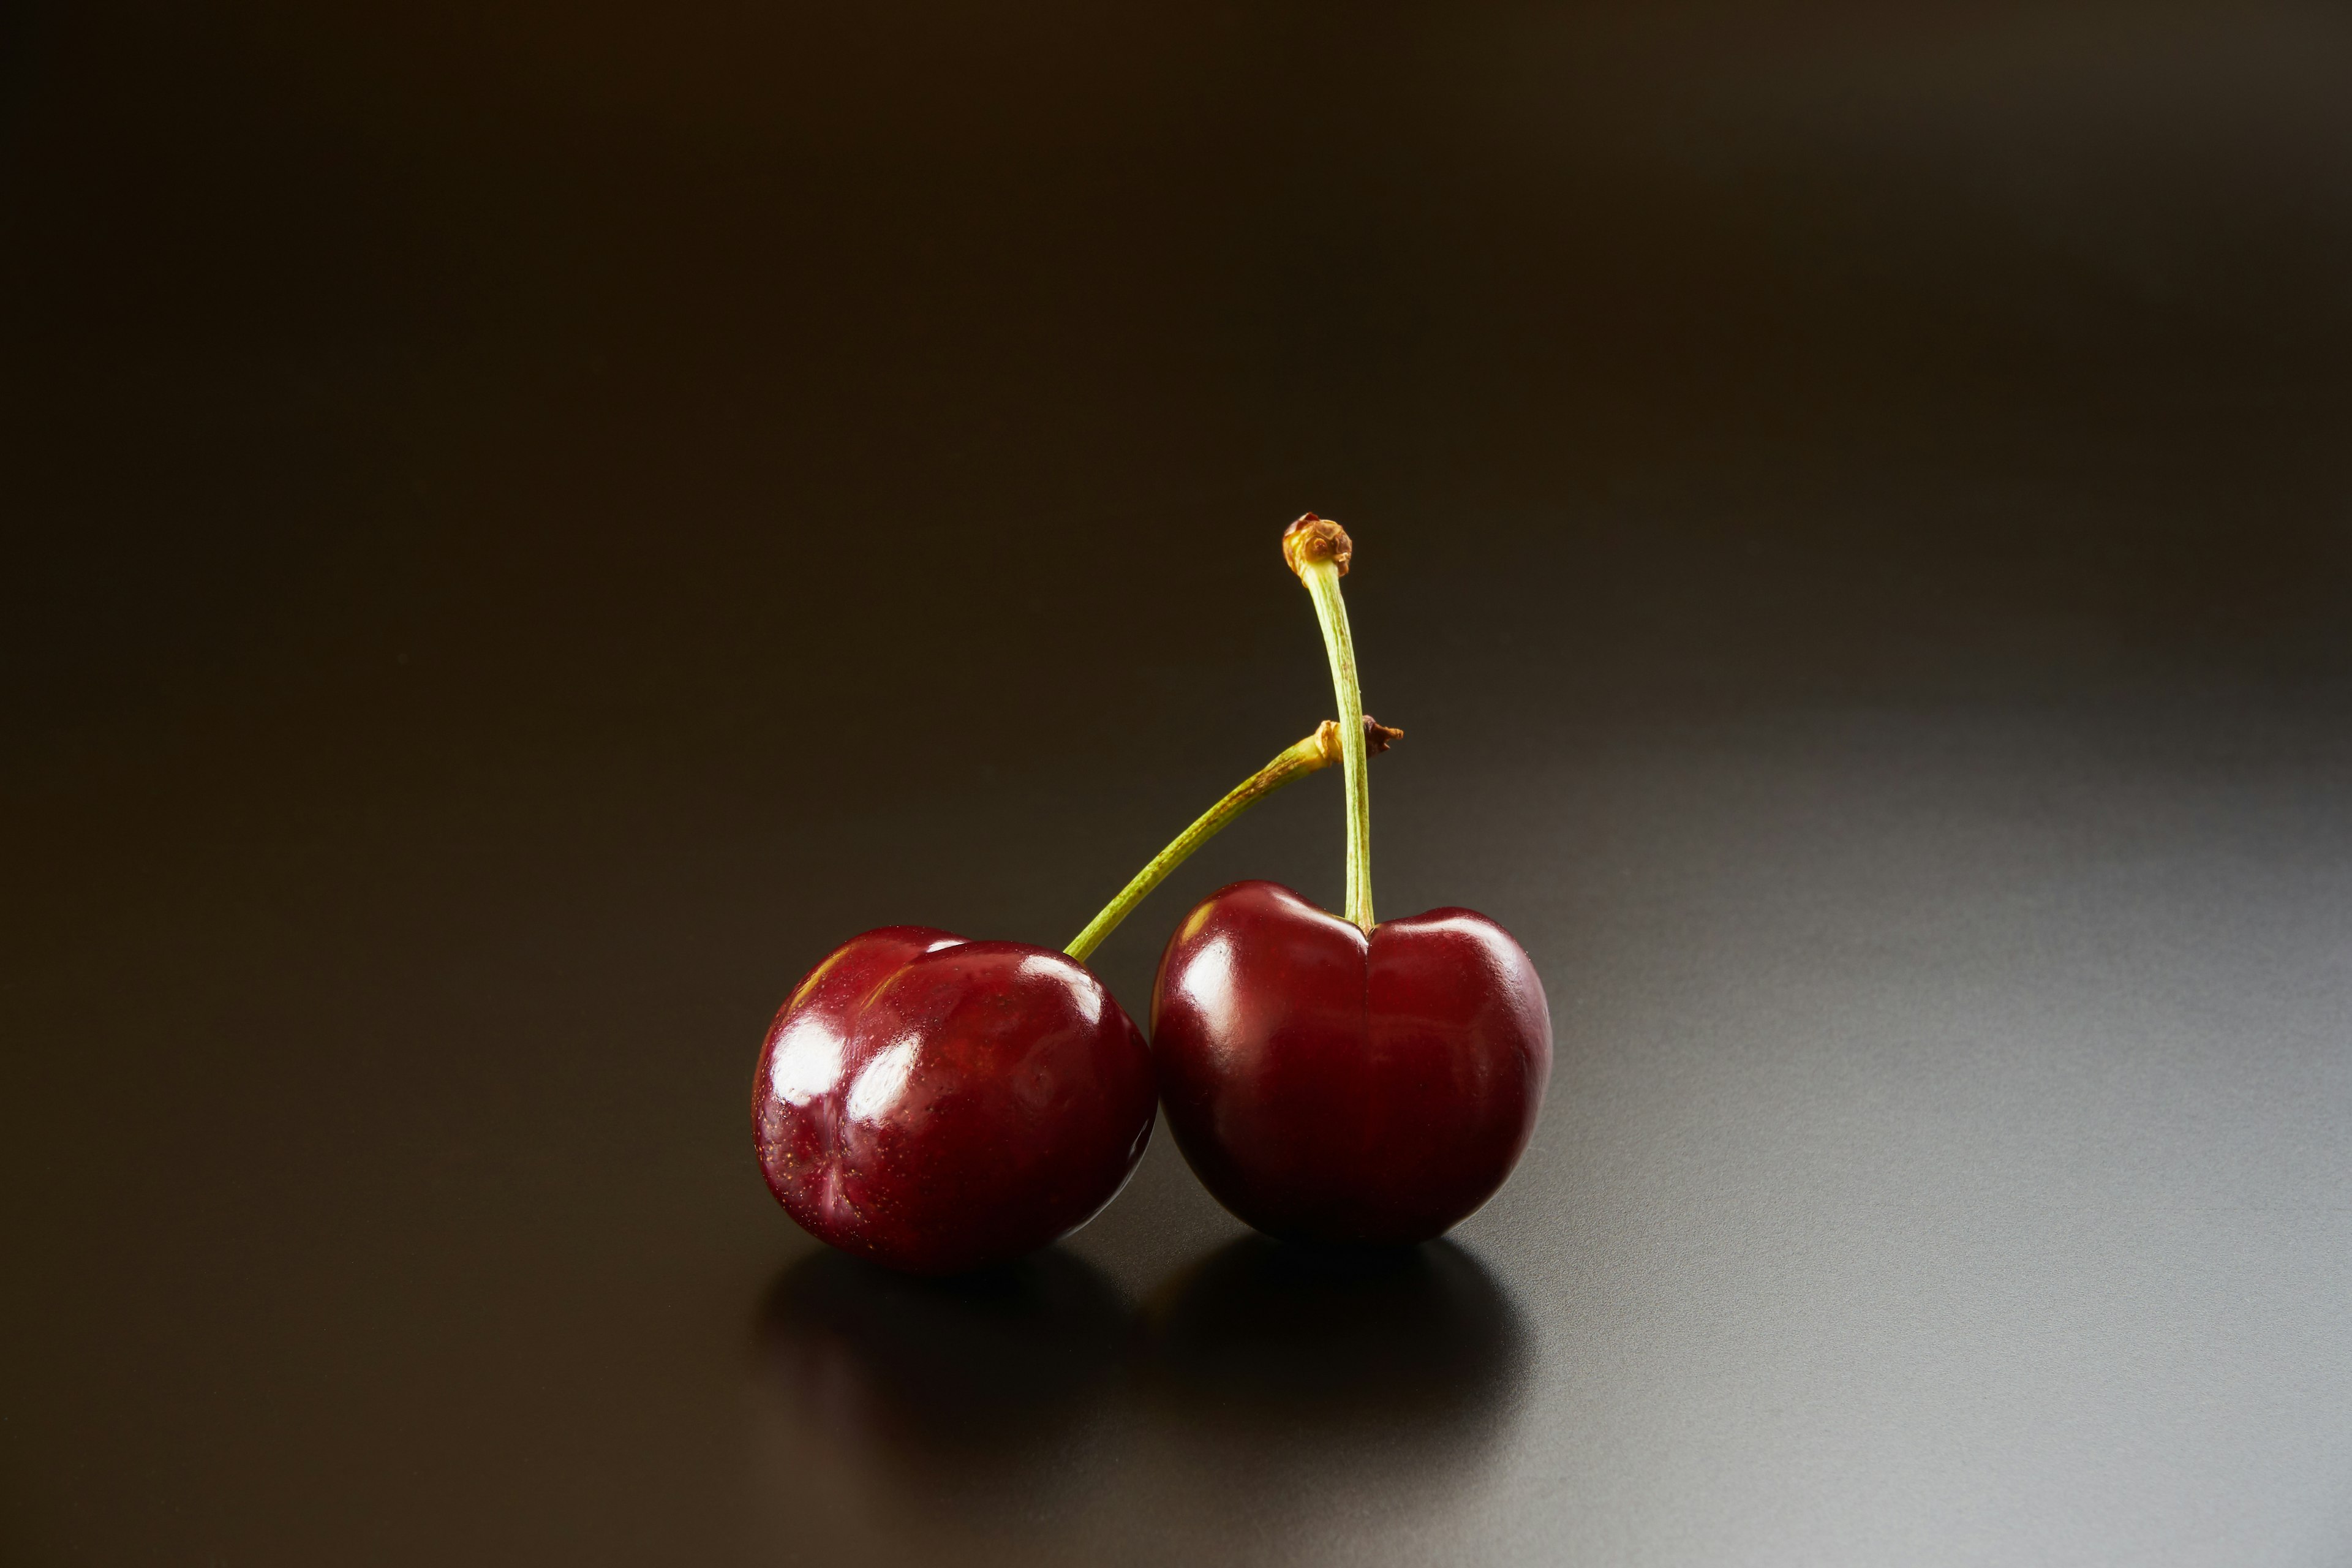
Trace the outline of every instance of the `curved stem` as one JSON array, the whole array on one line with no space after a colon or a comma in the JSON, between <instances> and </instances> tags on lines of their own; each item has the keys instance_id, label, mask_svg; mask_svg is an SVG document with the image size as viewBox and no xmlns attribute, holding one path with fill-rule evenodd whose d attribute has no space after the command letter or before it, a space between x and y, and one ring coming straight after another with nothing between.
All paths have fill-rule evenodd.
<instances>
[{"instance_id":1,"label":"curved stem","mask_svg":"<svg viewBox=\"0 0 2352 1568\"><path fill-rule=\"evenodd\" d=\"M1301 560L1296 568L1314 601L1332 672L1344 754L1347 804L1347 871L1345 917L1369 935L1376 923L1370 880L1369 781L1362 721L1362 699L1349 621L1339 581L1344 567L1339 560Z\"/></svg>"},{"instance_id":2,"label":"curved stem","mask_svg":"<svg viewBox=\"0 0 2352 1568\"><path fill-rule=\"evenodd\" d=\"M1368 731L1374 749L1381 750L1402 732L1360 716L1353 731L1354 747L1349 748L1339 725L1326 720L1314 733L1289 747L1221 799L1150 860L1064 950L1067 956L1083 963L1123 921L1162 880L1203 844L1260 800L1291 782L1365 751Z\"/></svg>"}]
</instances>

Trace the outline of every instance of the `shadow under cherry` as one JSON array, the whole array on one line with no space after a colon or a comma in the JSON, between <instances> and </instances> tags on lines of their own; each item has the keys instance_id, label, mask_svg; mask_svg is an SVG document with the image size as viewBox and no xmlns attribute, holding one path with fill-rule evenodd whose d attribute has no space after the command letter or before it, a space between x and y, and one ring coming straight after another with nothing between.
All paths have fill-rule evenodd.
<instances>
[{"instance_id":1,"label":"shadow under cherry","mask_svg":"<svg viewBox=\"0 0 2352 1568\"><path fill-rule=\"evenodd\" d=\"M1531 1360L1530 1335L1519 1309L1474 1255L1445 1240L1407 1248L1327 1248L1249 1237L1218 1248L1155 1295L1147 1309L1146 1389L1166 1419L1194 1430L1246 1468L1292 1487L1316 1479L1391 1487L1458 1475L1487 1456L1508 1426Z\"/></svg>"},{"instance_id":2,"label":"shadow under cherry","mask_svg":"<svg viewBox=\"0 0 2352 1568\"><path fill-rule=\"evenodd\" d=\"M778 1277L762 1304L758 1332L764 1375L772 1394L834 1439L912 1459L961 1466L991 1459L1015 1461L1025 1447L1052 1438L1110 1391L1127 1352L1130 1309L1123 1295L1094 1268L1065 1251L1050 1249L1005 1266L949 1279L909 1278L828 1249L803 1258Z\"/></svg>"},{"instance_id":3,"label":"shadow under cherry","mask_svg":"<svg viewBox=\"0 0 2352 1568\"><path fill-rule=\"evenodd\" d=\"M800 1258L774 1279L757 1312L755 1386L764 1455L761 1485L779 1530L817 1556L950 1554L960 1561L1045 1563L1097 1561L1146 1533L1167 1560L1231 1560L1475 1503L1475 1480L1512 1427L1532 1359L1530 1332L1509 1296L1474 1256L1444 1240L1408 1249L1312 1249L1251 1236L1218 1247L1167 1281L1139 1308L1089 1262L1056 1247L998 1269L950 1279L910 1279L829 1250Z\"/></svg>"},{"instance_id":4,"label":"shadow under cherry","mask_svg":"<svg viewBox=\"0 0 2352 1568\"><path fill-rule=\"evenodd\" d=\"M956 1554L967 1562L1036 1561L1099 1489L1108 1426L1126 1380L1133 1317L1129 1302L1098 1270L1066 1252L1053 1248L1004 1267L946 1280L908 1278L828 1249L800 1259L776 1279L761 1304L756 1327L755 1417L761 1448L756 1508L774 1512L770 1529L819 1558Z\"/></svg>"}]
</instances>

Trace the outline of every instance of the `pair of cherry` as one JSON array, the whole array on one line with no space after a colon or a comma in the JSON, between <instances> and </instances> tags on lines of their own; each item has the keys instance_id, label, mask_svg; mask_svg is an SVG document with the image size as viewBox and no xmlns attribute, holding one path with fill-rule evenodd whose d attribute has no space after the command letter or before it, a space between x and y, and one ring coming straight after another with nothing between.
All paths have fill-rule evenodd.
<instances>
[{"instance_id":1,"label":"pair of cherry","mask_svg":"<svg viewBox=\"0 0 2352 1568\"><path fill-rule=\"evenodd\" d=\"M1399 733L1365 719L1339 581L1353 550L1339 525L1308 513L1284 532L1284 557L1314 597L1341 713L1244 782L1154 858L1065 952L894 926L853 937L795 987L764 1040L752 1091L755 1147L772 1193L803 1227L841 1249L916 1273L950 1273L1001 1261L1050 1243L1099 1213L1134 1173L1161 1104L1181 1151L1210 1192L1243 1221L1276 1237L1374 1244L1412 1244L1443 1234L1499 1189L1530 1138L1551 1067L1550 1025L1541 984L1527 954L1497 923L1463 908L1376 922L1370 903L1368 756ZM1083 961L1168 872L1257 798L1337 761L1345 768L1349 892L1343 919L1269 881L1234 883L1196 906L1171 936L1154 981L1150 1043Z\"/></svg>"}]
</instances>

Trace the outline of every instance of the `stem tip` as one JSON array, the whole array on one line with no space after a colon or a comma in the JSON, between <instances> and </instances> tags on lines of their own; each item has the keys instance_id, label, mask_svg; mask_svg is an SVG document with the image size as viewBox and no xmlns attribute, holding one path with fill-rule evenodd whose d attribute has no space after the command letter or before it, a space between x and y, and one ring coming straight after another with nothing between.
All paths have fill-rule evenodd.
<instances>
[{"instance_id":1,"label":"stem tip","mask_svg":"<svg viewBox=\"0 0 2352 1568\"><path fill-rule=\"evenodd\" d=\"M1303 577L1307 564L1328 560L1334 563L1339 575L1348 574L1353 545L1348 534L1337 522L1308 512L1288 525L1282 537L1283 556L1292 571Z\"/></svg>"}]
</instances>

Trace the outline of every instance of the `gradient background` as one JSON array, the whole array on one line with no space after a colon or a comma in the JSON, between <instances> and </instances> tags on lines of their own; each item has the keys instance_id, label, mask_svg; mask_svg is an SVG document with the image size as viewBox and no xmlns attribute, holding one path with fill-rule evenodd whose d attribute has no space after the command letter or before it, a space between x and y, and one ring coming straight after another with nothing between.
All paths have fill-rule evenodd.
<instances>
[{"instance_id":1,"label":"gradient background","mask_svg":"<svg viewBox=\"0 0 2352 1568\"><path fill-rule=\"evenodd\" d=\"M44 1565L1008 1562L2335 1564L2352 1543L2352 16L2321 5L970 6L204 2L12 6L0 47L0 1561ZM1063 1248L995 1280L917 1288L823 1256L768 1200L748 1151L747 1079L769 1012L831 944L886 921L1059 944L1189 816L1329 710L1313 616L1275 541L1307 508L1345 521L1370 705L1410 735L1374 772L1380 908L1473 905L1516 931L1545 975L1559 1041L1549 1107L1515 1182L1448 1242L1380 1266L1321 1265L1249 1242L1160 1136L1127 1196ZM1139 1014L1160 940L1193 898L1247 874L1339 896L1339 789L1326 777L1280 796L1186 868L1097 963Z\"/></svg>"}]
</instances>

